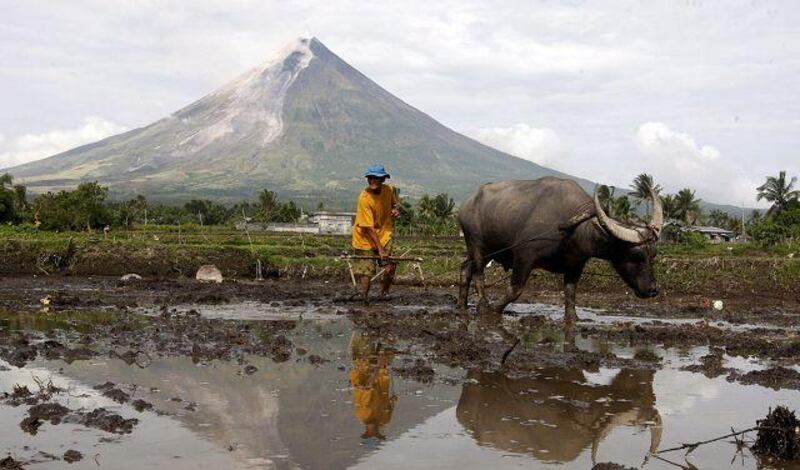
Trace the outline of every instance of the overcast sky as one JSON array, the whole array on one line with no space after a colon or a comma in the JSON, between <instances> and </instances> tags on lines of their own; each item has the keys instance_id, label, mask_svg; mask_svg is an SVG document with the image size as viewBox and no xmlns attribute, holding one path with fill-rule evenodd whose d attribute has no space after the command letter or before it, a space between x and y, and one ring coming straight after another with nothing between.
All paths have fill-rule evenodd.
<instances>
[{"instance_id":1,"label":"overcast sky","mask_svg":"<svg viewBox=\"0 0 800 470\"><path fill-rule=\"evenodd\" d=\"M394 1L383 4L352 0L327 2L219 0L167 1L22 1L2 0L3 18L0 24L0 168L40 158L160 119L269 58L278 49L298 36L315 36L345 60L397 96L450 127L510 153L574 175L624 187L640 172L650 172L670 193L689 186L705 201L755 206L755 187L780 170L800 176L800 2L671 0L659 1Z\"/></svg>"}]
</instances>

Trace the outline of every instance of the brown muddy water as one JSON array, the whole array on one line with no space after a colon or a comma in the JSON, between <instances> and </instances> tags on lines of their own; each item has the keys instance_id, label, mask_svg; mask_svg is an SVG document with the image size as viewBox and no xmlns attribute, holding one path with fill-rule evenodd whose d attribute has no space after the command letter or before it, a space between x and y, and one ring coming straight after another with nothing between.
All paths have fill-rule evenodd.
<instances>
[{"instance_id":1,"label":"brown muddy water","mask_svg":"<svg viewBox=\"0 0 800 470\"><path fill-rule=\"evenodd\" d=\"M556 354L569 350L617 358L597 366L576 367L574 363L550 362L522 373L512 373L501 365L473 367L441 360L430 344L384 329L366 328L347 307L291 306L278 303L241 302L218 305L184 305L173 313L189 312L201 319L259 322L294 321L285 336L291 343L291 356L278 359L257 355L224 359L199 359L188 354L148 354L147 360L126 360L105 354L69 362L38 357L19 367L0 359L0 392L12 393L15 385L26 385L33 391L49 380L64 390L51 398L71 410L105 409L138 421L130 433L111 433L67 419L57 425L45 420L34 435L20 429L30 407L0 403L0 460L9 455L30 469L65 468L64 453L75 449L84 457L67 468L170 469L234 468L375 469L435 468L439 469L572 468L587 469L600 462L612 462L636 468L762 468L757 458L728 439L699 447L687 456L678 451L655 458L651 452L688 442L704 440L751 426L777 405L800 408L800 391L794 388L766 388L683 370L711 352L708 346L647 347L655 363L630 362L643 350L627 342L589 335L527 330L522 341L546 345ZM643 320L584 310L578 313L594 328L616 328ZM721 355L721 367L745 372L771 367L770 359ZM556 315L550 306L516 305L522 315L505 317L509 332L533 314L545 318ZM53 331L46 319L23 325L0 318L0 329L13 336L19 329ZM131 397L120 404L94 387L109 382ZM416 308L380 306L381 314L389 320L407 315ZM138 412L131 404L139 398L153 407ZM142 308L127 315L158 315L158 310ZM482 331L469 321L465 331ZM800 468L786 463L777 468ZM789 370L800 369L783 361Z\"/></svg>"}]
</instances>

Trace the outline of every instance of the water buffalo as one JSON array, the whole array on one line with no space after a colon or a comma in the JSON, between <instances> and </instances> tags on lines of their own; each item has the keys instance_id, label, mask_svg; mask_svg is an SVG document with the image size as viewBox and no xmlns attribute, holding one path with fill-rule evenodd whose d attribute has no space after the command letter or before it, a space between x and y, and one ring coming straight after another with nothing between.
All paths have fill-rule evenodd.
<instances>
[{"instance_id":1,"label":"water buffalo","mask_svg":"<svg viewBox=\"0 0 800 470\"><path fill-rule=\"evenodd\" d=\"M578 465L576 461L585 450L590 449L591 466L595 461L601 442L616 429L627 426L650 431L648 450L654 453L658 448L662 438L661 416L657 409L653 383L655 371L649 370L623 369L616 371L607 369L592 373L576 369L551 368L537 369L537 377L510 378L499 372L469 371L456 410L457 419L480 445L518 454L528 454L547 462ZM630 441L630 445L637 445L638 437Z\"/></svg>"},{"instance_id":2,"label":"water buffalo","mask_svg":"<svg viewBox=\"0 0 800 470\"><path fill-rule=\"evenodd\" d=\"M509 286L505 296L494 310L500 314L509 303L518 298L532 270L538 268L564 275L565 319L570 323L578 319L575 310L575 295L576 285L588 260L593 257L607 260L637 296L644 298L654 297L658 293L652 267L656 251L655 244L663 224L663 214L660 199L652 193L653 215L647 226L634 226L617 222L604 212L595 193L594 201L575 181L551 177L535 180L506 181L486 184L464 202L458 214L458 220L464 235L467 251L467 258L462 267L462 279L459 298L459 307L466 308L471 280L475 276L479 312L490 310L485 294L484 269L489 261L494 260L512 272Z\"/></svg>"}]
</instances>

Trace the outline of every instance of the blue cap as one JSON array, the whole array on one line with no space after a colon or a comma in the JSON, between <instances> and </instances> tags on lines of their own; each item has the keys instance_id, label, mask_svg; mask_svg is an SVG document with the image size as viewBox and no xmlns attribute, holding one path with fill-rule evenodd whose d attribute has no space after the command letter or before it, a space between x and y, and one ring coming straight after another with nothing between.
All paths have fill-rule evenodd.
<instances>
[{"instance_id":1,"label":"blue cap","mask_svg":"<svg viewBox=\"0 0 800 470\"><path fill-rule=\"evenodd\" d=\"M390 178L390 175L386 171L383 165L376 163L377 164L370 165L364 175L365 177L369 176L380 177Z\"/></svg>"}]
</instances>

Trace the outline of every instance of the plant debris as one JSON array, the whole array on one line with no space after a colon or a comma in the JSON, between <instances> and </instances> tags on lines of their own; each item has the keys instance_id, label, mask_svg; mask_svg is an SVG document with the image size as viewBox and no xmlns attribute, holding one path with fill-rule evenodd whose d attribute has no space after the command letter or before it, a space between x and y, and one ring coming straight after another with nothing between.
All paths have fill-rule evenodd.
<instances>
[{"instance_id":1,"label":"plant debris","mask_svg":"<svg viewBox=\"0 0 800 470\"><path fill-rule=\"evenodd\" d=\"M753 453L763 457L787 461L800 460L800 422L795 415L795 413L784 406L779 406L772 410L771 408L765 419L756 421L759 427L756 441L752 448Z\"/></svg>"}]
</instances>

